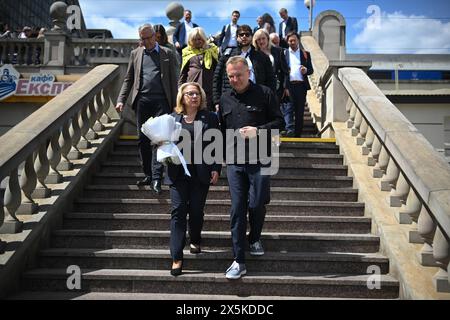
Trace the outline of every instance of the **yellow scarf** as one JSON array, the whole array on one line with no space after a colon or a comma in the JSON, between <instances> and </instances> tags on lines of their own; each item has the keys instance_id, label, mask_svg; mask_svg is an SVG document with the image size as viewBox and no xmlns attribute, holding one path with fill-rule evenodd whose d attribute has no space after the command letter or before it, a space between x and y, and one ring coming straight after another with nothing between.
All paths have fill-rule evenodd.
<instances>
[{"instance_id":1,"label":"yellow scarf","mask_svg":"<svg viewBox=\"0 0 450 320\"><path fill-rule=\"evenodd\" d=\"M182 51L182 64L181 69L182 71L186 64L192 57L203 54L204 56L204 60L205 68L207 69L211 69L214 60L218 61L218 49L216 45L212 43L210 43L208 48L204 49L203 48L199 49L192 48L189 44L186 48L185 47Z\"/></svg>"}]
</instances>

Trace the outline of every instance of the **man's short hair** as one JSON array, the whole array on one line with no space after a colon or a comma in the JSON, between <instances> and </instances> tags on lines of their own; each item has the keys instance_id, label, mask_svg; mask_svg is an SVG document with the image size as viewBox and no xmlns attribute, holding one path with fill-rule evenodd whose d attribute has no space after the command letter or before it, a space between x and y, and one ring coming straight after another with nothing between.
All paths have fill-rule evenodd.
<instances>
[{"instance_id":1,"label":"man's short hair","mask_svg":"<svg viewBox=\"0 0 450 320\"><path fill-rule=\"evenodd\" d=\"M281 12L287 13L287 9L285 8L281 8L279 11L279 13L283 13Z\"/></svg>"},{"instance_id":2,"label":"man's short hair","mask_svg":"<svg viewBox=\"0 0 450 320\"><path fill-rule=\"evenodd\" d=\"M185 12L183 13L189 12L192 16L192 14L191 10L187 9L183 11Z\"/></svg>"},{"instance_id":3,"label":"man's short hair","mask_svg":"<svg viewBox=\"0 0 450 320\"><path fill-rule=\"evenodd\" d=\"M288 41L290 37L294 36L297 37L298 40L300 40L299 34L294 31L289 32L286 36L286 41Z\"/></svg>"},{"instance_id":4,"label":"man's short hair","mask_svg":"<svg viewBox=\"0 0 450 320\"><path fill-rule=\"evenodd\" d=\"M249 68L247 60L244 57L240 56L234 56L229 58L226 64L226 67L231 64L231 65L235 65L239 63L242 63L246 68L247 69Z\"/></svg>"},{"instance_id":5,"label":"man's short hair","mask_svg":"<svg viewBox=\"0 0 450 320\"><path fill-rule=\"evenodd\" d=\"M240 18L240 12L238 10L234 10L232 13L232 15L236 13L239 15Z\"/></svg>"},{"instance_id":6,"label":"man's short hair","mask_svg":"<svg viewBox=\"0 0 450 320\"><path fill-rule=\"evenodd\" d=\"M252 35L253 35L252 29L249 25L243 24L245 25L240 25L237 29L236 34L239 35L239 33L244 32L249 32L251 36Z\"/></svg>"}]
</instances>

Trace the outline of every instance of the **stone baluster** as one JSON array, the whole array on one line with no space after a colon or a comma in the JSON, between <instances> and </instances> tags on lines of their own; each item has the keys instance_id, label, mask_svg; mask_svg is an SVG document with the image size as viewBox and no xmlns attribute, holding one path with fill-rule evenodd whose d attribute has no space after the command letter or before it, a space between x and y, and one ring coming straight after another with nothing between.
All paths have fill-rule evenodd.
<instances>
[{"instance_id":1,"label":"stone baluster","mask_svg":"<svg viewBox=\"0 0 450 320\"><path fill-rule=\"evenodd\" d=\"M83 149L87 149L91 147L91 143L89 141L87 136L90 128L90 123L88 114L89 110L89 103L82 107L81 114L80 113L79 123L81 131L81 136L80 141L77 146L78 148Z\"/></svg>"},{"instance_id":2,"label":"stone baluster","mask_svg":"<svg viewBox=\"0 0 450 320\"><path fill-rule=\"evenodd\" d=\"M103 113L103 105L102 101L101 92L100 92L96 94L94 101L95 110L96 114L96 121L94 125L94 130L98 132L105 130L105 126L100 122L100 118L102 117Z\"/></svg>"},{"instance_id":3,"label":"stone baluster","mask_svg":"<svg viewBox=\"0 0 450 320\"><path fill-rule=\"evenodd\" d=\"M410 187L410 186L402 172L400 172L396 183L395 187L392 188L389 198L390 200L390 206L393 207L401 207L406 201L406 199L409 193Z\"/></svg>"},{"instance_id":4,"label":"stone baluster","mask_svg":"<svg viewBox=\"0 0 450 320\"><path fill-rule=\"evenodd\" d=\"M108 86L107 88L103 88L101 91L101 96L103 108L103 115L101 119L101 122L105 124L110 123L112 121L107 112L108 112L109 109L113 107L113 103L108 92L112 89L112 86Z\"/></svg>"},{"instance_id":5,"label":"stone baluster","mask_svg":"<svg viewBox=\"0 0 450 320\"><path fill-rule=\"evenodd\" d=\"M375 137L374 133L371 127L369 126L367 130L367 134L366 135L365 140L362 146L362 155L369 155L373 145Z\"/></svg>"},{"instance_id":6,"label":"stone baluster","mask_svg":"<svg viewBox=\"0 0 450 320\"><path fill-rule=\"evenodd\" d=\"M352 128L354 126L354 122L357 111L357 108L355 104L353 102L350 108L349 120L348 118L347 122L347 128Z\"/></svg>"},{"instance_id":7,"label":"stone baluster","mask_svg":"<svg viewBox=\"0 0 450 320\"><path fill-rule=\"evenodd\" d=\"M71 142L72 142L71 148L67 157L70 160L82 159L82 154L77 147L81 139L81 130L79 122L80 114L81 116L81 110L80 112L74 115L71 120L71 124L69 129L69 133L71 138Z\"/></svg>"},{"instance_id":8,"label":"stone baluster","mask_svg":"<svg viewBox=\"0 0 450 320\"><path fill-rule=\"evenodd\" d=\"M405 203L403 203L398 213L397 219L400 224L410 224L414 221L417 222L419 214L421 210L422 204L415 191L410 187Z\"/></svg>"},{"instance_id":9,"label":"stone baluster","mask_svg":"<svg viewBox=\"0 0 450 320\"><path fill-rule=\"evenodd\" d=\"M3 205L3 191L2 193L0 189L0 231L2 227L4 222L5 216ZM5 251L6 246L6 242L2 241L0 237L0 254L3 254Z\"/></svg>"},{"instance_id":10,"label":"stone baluster","mask_svg":"<svg viewBox=\"0 0 450 320\"><path fill-rule=\"evenodd\" d=\"M24 56L23 49L24 51L23 45L24 44L21 43L17 44L17 51L12 53L16 54L16 62L19 66L23 65L23 54Z\"/></svg>"},{"instance_id":11,"label":"stone baluster","mask_svg":"<svg viewBox=\"0 0 450 320\"><path fill-rule=\"evenodd\" d=\"M435 235L433 241L433 256L437 264L439 269L437 273L433 276L433 280L435 287L438 292L443 292L450 293L450 281L449 274L447 270L449 266L450 258L450 248L448 240L445 237L439 225L436 230Z\"/></svg>"},{"instance_id":12,"label":"stone baluster","mask_svg":"<svg viewBox=\"0 0 450 320\"><path fill-rule=\"evenodd\" d=\"M389 161L390 157L385 147L381 145L381 150L378 157L378 161L376 163L373 169L373 177L376 178L380 178L385 174Z\"/></svg>"},{"instance_id":13,"label":"stone baluster","mask_svg":"<svg viewBox=\"0 0 450 320\"><path fill-rule=\"evenodd\" d=\"M52 191L47 187L45 182L47 177L49 173L49 161L47 157L47 144L45 141L40 147L37 153L34 165L34 168L38 179L36 188L32 195L33 199L45 198L49 197Z\"/></svg>"},{"instance_id":14,"label":"stone baluster","mask_svg":"<svg viewBox=\"0 0 450 320\"><path fill-rule=\"evenodd\" d=\"M53 135L50 141L47 151L47 156L49 160L50 167L50 171L45 181L48 184L56 184L62 182L62 177L58 170L58 166L61 160L61 149L59 143L59 137L60 133L59 131Z\"/></svg>"},{"instance_id":15,"label":"stone baluster","mask_svg":"<svg viewBox=\"0 0 450 320\"><path fill-rule=\"evenodd\" d=\"M21 204L21 189L19 184L18 175L18 168L14 168L10 173L9 178L5 192L3 202L5 215L4 222L0 229L0 233L7 234L19 233L22 232L23 224L16 216L16 213Z\"/></svg>"},{"instance_id":16,"label":"stone baluster","mask_svg":"<svg viewBox=\"0 0 450 320\"><path fill-rule=\"evenodd\" d=\"M432 245L435 232L436 228L436 225L428 211L424 205L422 208L418 218L418 233L423 238L424 244L418 256L419 261L421 265L426 266L436 266L436 262L433 256L433 249Z\"/></svg>"},{"instance_id":17,"label":"stone baluster","mask_svg":"<svg viewBox=\"0 0 450 320\"><path fill-rule=\"evenodd\" d=\"M32 55L31 46L31 45L27 43L25 44L24 45L25 49L24 52L24 65L33 64L33 61L28 61L31 60Z\"/></svg>"},{"instance_id":18,"label":"stone baluster","mask_svg":"<svg viewBox=\"0 0 450 320\"><path fill-rule=\"evenodd\" d=\"M1 45L0 43L1 49L0 54L0 63L5 64L7 61L8 54L9 48L7 44L3 43Z\"/></svg>"},{"instance_id":19,"label":"stone baluster","mask_svg":"<svg viewBox=\"0 0 450 320\"><path fill-rule=\"evenodd\" d=\"M368 156L368 166L375 166L377 163L380 156L381 150L382 150L382 146L381 142L377 136L374 136L374 141L370 152Z\"/></svg>"},{"instance_id":20,"label":"stone baluster","mask_svg":"<svg viewBox=\"0 0 450 320\"><path fill-rule=\"evenodd\" d=\"M352 136L356 136L360 133L360 129L362 122L362 115L358 108L357 110L353 127L351 129L351 134Z\"/></svg>"},{"instance_id":21,"label":"stone baluster","mask_svg":"<svg viewBox=\"0 0 450 320\"><path fill-rule=\"evenodd\" d=\"M94 124L96 123L97 117L96 119L97 114L93 100L91 100L88 105L87 118L88 116L89 124L89 128L90 128L85 137L89 140L94 140L98 138L98 135L94 129Z\"/></svg>"},{"instance_id":22,"label":"stone baluster","mask_svg":"<svg viewBox=\"0 0 450 320\"><path fill-rule=\"evenodd\" d=\"M68 120L67 122L63 124L61 133L60 133L58 141L60 147L61 153L61 160L57 167L58 170L63 171L69 171L73 169L73 163L68 159L68 155L70 151L72 146L72 142L70 134L69 129L71 123Z\"/></svg>"},{"instance_id":23,"label":"stone baluster","mask_svg":"<svg viewBox=\"0 0 450 320\"><path fill-rule=\"evenodd\" d=\"M358 146L363 145L364 141L365 141L368 130L368 125L367 121L363 118L362 117L362 121L359 132L356 138L356 143Z\"/></svg>"},{"instance_id":24,"label":"stone baluster","mask_svg":"<svg viewBox=\"0 0 450 320\"><path fill-rule=\"evenodd\" d=\"M17 214L35 214L38 210L38 204L33 200L32 195L36 187L37 183L37 176L34 167L34 158L33 154L30 154L25 161L24 168L20 177L20 185L22 192L22 202L18 210L17 209Z\"/></svg>"},{"instance_id":25,"label":"stone baluster","mask_svg":"<svg viewBox=\"0 0 450 320\"><path fill-rule=\"evenodd\" d=\"M399 177L400 171L398 167L393 158L389 156L389 160L388 165L386 171L386 173L379 182L379 186L381 191L391 191L391 190L395 185Z\"/></svg>"}]
</instances>

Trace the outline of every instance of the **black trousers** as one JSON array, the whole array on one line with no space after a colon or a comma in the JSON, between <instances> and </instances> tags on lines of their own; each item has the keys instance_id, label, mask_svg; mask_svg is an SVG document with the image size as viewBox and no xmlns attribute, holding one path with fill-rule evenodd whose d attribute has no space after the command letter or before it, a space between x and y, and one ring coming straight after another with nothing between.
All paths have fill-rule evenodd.
<instances>
[{"instance_id":1,"label":"black trousers","mask_svg":"<svg viewBox=\"0 0 450 320\"><path fill-rule=\"evenodd\" d=\"M189 225L189 231L190 242L197 245L201 244L201 233L203 225L204 208L208 192L210 186L201 183L195 178L178 178L170 187L171 205L171 219L170 228L171 232L170 241L170 252L173 260L183 260L183 249L186 244L186 233L187 225ZM189 213L189 220L187 223L187 216Z\"/></svg>"},{"instance_id":2,"label":"black trousers","mask_svg":"<svg viewBox=\"0 0 450 320\"><path fill-rule=\"evenodd\" d=\"M304 125L304 114L306 99L307 91L306 84L301 82L299 83L292 83L291 81L289 91L291 96L295 117L295 137L300 137L302 133Z\"/></svg>"},{"instance_id":3,"label":"black trousers","mask_svg":"<svg viewBox=\"0 0 450 320\"><path fill-rule=\"evenodd\" d=\"M230 218L232 238L233 249L235 260L239 263L245 263L245 250L247 247L246 233L247 225L247 210L249 213L249 219L250 230L248 238L248 243L253 243L260 240L260 238L264 222L266 211L265 205L270 201L270 175L261 175L261 166L257 164L245 164L243 165L227 165L227 176L231 197L231 207Z\"/></svg>"},{"instance_id":4,"label":"black trousers","mask_svg":"<svg viewBox=\"0 0 450 320\"><path fill-rule=\"evenodd\" d=\"M166 98L141 98L139 96L136 105L137 129L139 138L138 145L143 171L146 176L150 176L154 180L161 180L163 173L163 164L156 161L156 153L157 145L151 145L149 138L142 133L141 128L144 123L151 117L156 117L169 112L169 107Z\"/></svg>"}]
</instances>

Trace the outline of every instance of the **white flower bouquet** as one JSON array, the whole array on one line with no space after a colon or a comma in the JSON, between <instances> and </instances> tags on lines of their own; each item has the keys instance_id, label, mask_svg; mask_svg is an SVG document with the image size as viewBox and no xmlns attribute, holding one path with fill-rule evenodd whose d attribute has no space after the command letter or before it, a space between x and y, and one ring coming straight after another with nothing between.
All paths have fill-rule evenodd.
<instances>
[{"instance_id":1,"label":"white flower bouquet","mask_svg":"<svg viewBox=\"0 0 450 320\"><path fill-rule=\"evenodd\" d=\"M182 127L180 123L175 121L175 118L167 114L165 114L158 117L148 119L142 126L141 130L150 140L152 144L159 145L157 152L157 161L167 165L168 163L179 164L183 165L186 175L191 176L187 168L186 162L178 147L173 143L179 140Z\"/></svg>"}]
</instances>

